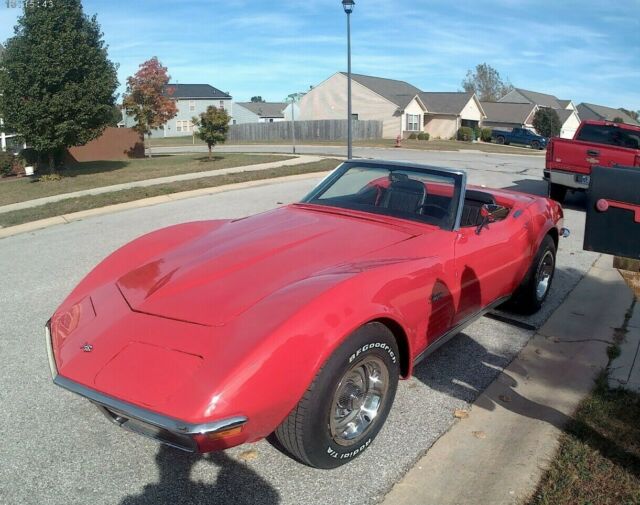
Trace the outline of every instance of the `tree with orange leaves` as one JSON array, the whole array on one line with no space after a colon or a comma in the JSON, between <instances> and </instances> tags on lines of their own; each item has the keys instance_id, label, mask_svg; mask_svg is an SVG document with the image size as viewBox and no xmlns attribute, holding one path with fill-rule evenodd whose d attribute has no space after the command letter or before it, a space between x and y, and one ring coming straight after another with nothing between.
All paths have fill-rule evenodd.
<instances>
[{"instance_id":1,"label":"tree with orange leaves","mask_svg":"<svg viewBox=\"0 0 640 505\"><path fill-rule=\"evenodd\" d=\"M177 115L177 108L175 100L171 98L174 90L167 86L170 79L166 68L162 65L156 56L140 65L138 71L127 79L127 89L123 101L124 107L129 115L133 116L136 124L133 128L142 135L147 135L150 141L152 130L159 128ZM151 150L148 154L151 158Z\"/></svg>"}]
</instances>

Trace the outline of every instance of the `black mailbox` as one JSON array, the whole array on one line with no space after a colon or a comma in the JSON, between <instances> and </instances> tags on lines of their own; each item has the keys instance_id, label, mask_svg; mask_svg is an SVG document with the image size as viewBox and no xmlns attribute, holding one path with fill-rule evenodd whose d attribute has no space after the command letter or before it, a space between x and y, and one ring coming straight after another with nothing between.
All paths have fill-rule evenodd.
<instances>
[{"instance_id":1,"label":"black mailbox","mask_svg":"<svg viewBox=\"0 0 640 505\"><path fill-rule=\"evenodd\" d=\"M584 249L628 258L640 259L640 167L603 167L597 166L592 168L589 189L587 195L587 209L584 245Z\"/></svg>"}]
</instances>

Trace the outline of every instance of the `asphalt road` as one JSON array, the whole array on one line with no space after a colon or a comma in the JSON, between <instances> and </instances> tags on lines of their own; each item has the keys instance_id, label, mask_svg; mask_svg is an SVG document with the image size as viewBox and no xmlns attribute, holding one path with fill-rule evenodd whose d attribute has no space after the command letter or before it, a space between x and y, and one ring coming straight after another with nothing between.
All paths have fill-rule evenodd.
<instances>
[{"instance_id":1,"label":"asphalt road","mask_svg":"<svg viewBox=\"0 0 640 505\"><path fill-rule=\"evenodd\" d=\"M316 471L294 462L266 441L203 457L185 455L114 427L89 403L52 385L44 346L43 325L57 305L90 268L111 251L146 231L187 220L240 217L297 200L313 186L315 179L271 185L201 197L89 219L0 240L0 305L3 310L0 338L0 422L3 437L0 446L0 504L118 504L125 505L199 503L206 504L286 504L314 503L374 504L453 422L453 410L467 407L524 346L533 331L483 317L418 367L414 378L401 383L391 415L376 442L360 457L336 471ZM543 160L538 158L446 153L404 152L398 158L419 155L422 162L467 168L471 182L543 193L545 189L540 179ZM585 214L578 208L566 210L566 221L573 235L560 243L557 276L544 312L526 321L536 327L554 310L598 257L581 250Z\"/></svg>"}]
</instances>

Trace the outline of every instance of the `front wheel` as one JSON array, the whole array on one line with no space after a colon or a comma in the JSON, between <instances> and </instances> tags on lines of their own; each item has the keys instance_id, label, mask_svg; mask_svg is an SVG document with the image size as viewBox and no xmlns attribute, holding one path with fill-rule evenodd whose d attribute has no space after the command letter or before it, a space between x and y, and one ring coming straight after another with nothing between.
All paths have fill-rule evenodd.
<instances>
[{"instance_id":1,"label":"front wheel","mask_svg":"<svg viewBox=\"0 0 640 505\"><path fill-rule=\"evenodd\" d=\"M313 467L326 469L335 468L348 462L363 452L373 441L385 422L394 400L400 372L398 347L392 332L381 323L370 323L355 331L333 354L318 373L313 382L297 405L275 432L277 439L291 455L301 462Z\"/></svg>"},{"instance_id":2,"label":"front wheel","mask_svg":"<svg viewBox=\"0 0 640 505\"><path fill-rule=\"evenodd\" d=\"M503 136L499 136L496 138L496 142L499 144L505 144L505 137Z\"/></svg>"},{"instance_id":3,"label":"front wheel","mask_svg":"<svg viewBox=\"0 0 640 505\"><path fill-rule=\"evenodd\" d=\"M531 146L531 148L535 150L539 150L540 148L540 143L537 141L532 141Z\"/></svg>"},{"instance_id":4,"label":"front wheel","mask_svg":"<svg viewBox=\"0 0 640 505\"><path fill-rule=\"evenodd\" d=\"M509 303L510 306L517 311L526 314L532 314L536 312L541 308L549 293L554 276L556 261L556 248L554 240L550 235L546 235L541 244L528 273Z\"/></svg>"}]
</instances>

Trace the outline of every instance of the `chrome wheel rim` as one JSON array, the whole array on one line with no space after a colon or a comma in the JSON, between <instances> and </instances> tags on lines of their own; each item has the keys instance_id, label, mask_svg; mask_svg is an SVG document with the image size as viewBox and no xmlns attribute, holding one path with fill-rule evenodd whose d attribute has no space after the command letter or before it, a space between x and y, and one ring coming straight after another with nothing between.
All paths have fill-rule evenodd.
<instances>
[{"instance_id":1,"label":"chrome wheel rim","mask_svg":"<svg viewBox=\"0 0 640 505\"><path fill-rule=\"evenodd\" d=\"M389 372L387 366L379 357L369 356L362 359L349 368L340 381L332 400L330 416L330 431L333 439L338 445L349 446L358 442L368 433L374 424L384 405L389 386Z\"/></svg>"},{"instance_id":2,"label":"chrome wheel rim","mask_svg":"<svg viewBox=\"0 0 640 505\"><path fill-rule=\"evenodd\" d=\"M539 301L543 300L548 292L553 274L554 268L554 258L552 252L547 250L538 266L536 277L536 296Z\"/></svg>"}]
</instances>

